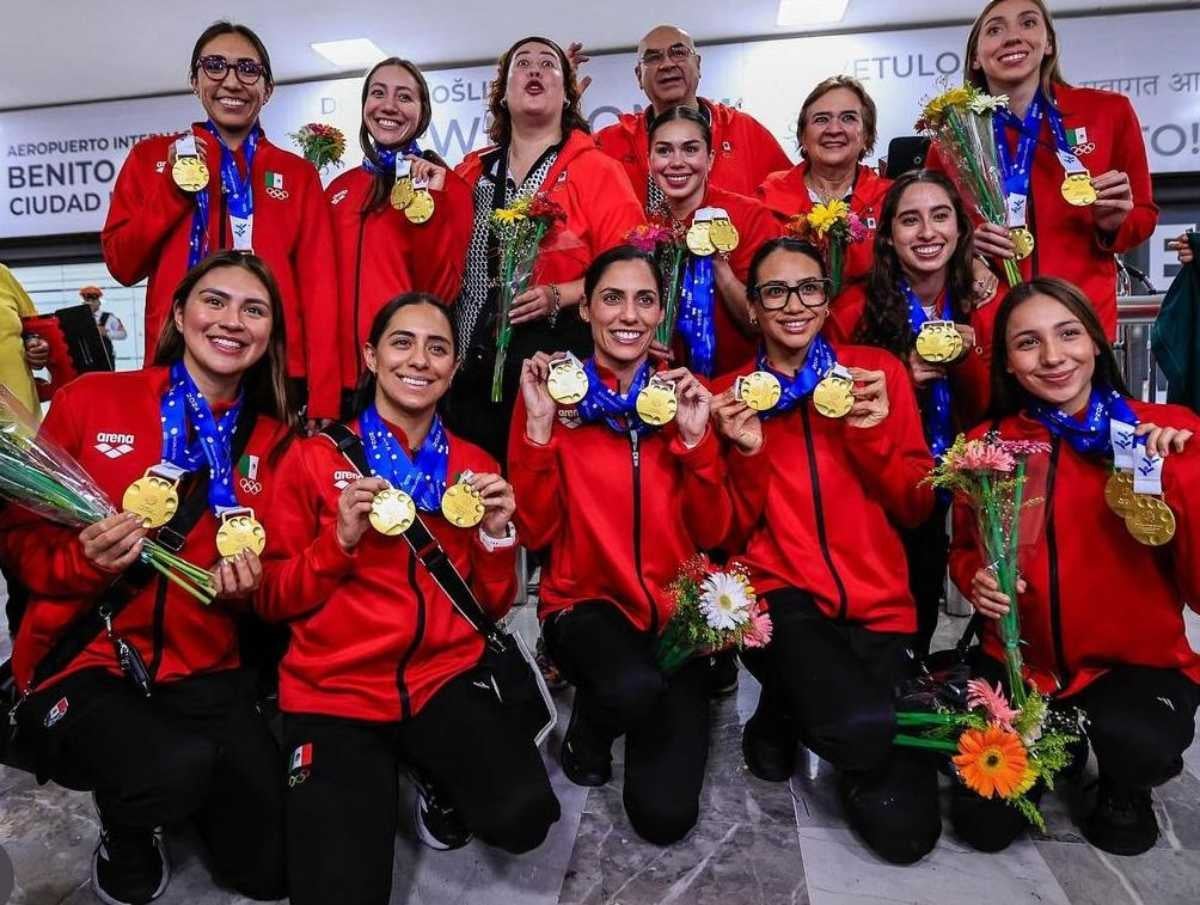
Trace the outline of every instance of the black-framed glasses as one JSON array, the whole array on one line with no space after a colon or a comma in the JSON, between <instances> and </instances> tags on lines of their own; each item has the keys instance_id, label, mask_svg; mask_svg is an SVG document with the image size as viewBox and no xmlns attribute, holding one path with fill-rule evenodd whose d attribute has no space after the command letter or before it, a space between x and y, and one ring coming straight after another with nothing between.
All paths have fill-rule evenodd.
<instances>
[{"instance_id":1,"label":"black-framed glasses","mask_svg":"<svg viewBox=\"0 0 1200 905\"><path fill-rule=\"evenodd\" d=\"M198 68L204 72L207 77L218 82L224 80L228 71L232 68L238 81L242 84L248 86L256 84L265 74L265 66L257 61L249 58L242 58L232 62L220 55L207 55L198 59Z\"/></svg>"},{"instance_id":2,"label":"black-framed glasses","mask_svg":"<svg viewBox=\"0 0 1200 905\"><path fill-rule=\"evenodd\" d=\"M640 58L641 65L648 67L655 67L661 65L667 59L676 64L682 63L695 53L694 49L682 43L677 43L672 45L665 51L657 49L647 49Z\"/></svg>"},{"instance_id":3,"label":"black-framed glasses","mask_svg":"<svg viewBox=\"0 0 1200 905\"><path fill-rule=\"evenodd\" d=\"M789 284L783 281L768 281L752 288L752 297L758 300L764 310L779 310L786 307L792 294L795 294L803 306L809 308L818 308L827 302L832 285L832 281L828 279L807 279L794 284Z\"/></svg>"}]
</instances>

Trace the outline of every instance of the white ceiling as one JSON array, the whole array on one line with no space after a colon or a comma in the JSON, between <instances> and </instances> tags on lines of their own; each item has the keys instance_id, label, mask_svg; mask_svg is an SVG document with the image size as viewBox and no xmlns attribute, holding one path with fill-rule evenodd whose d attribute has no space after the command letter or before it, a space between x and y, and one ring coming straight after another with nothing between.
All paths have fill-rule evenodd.
<instances>
[{"instance_id":1,"label":"white ceiling","mask_svg":"<svg viewBox=\"0 0 1200 905\"><path fill-rule=\"evenodd\" d=\"M680 23L700 42L784 33L775 25L778 0L607 0L583 3L480 0L454 0L423 4L374 0L203 0L183 3L176 0L9 0L0 5L4 49L0 52L0 109L186 90L187 61L196 35L216 18L228 17L254 27L266 44L279 82L335 75L340 71L310 49L309 42L368 36L385 51L431 66L492 60L514 40L528 33L542 33L565 44L577 39L598 50L630 49L648 28L660 22ZM982 0L851 0L841 30L972 19ZM1052 0L1056 13L1151 5L1147 0Z\"/></svg>"}]
</instances>

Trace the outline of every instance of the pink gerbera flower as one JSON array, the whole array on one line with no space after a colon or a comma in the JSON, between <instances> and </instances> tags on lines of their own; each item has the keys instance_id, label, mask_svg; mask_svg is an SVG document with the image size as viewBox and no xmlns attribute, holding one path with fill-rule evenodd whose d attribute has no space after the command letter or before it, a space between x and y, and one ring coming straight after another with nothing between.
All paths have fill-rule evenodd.
<instances>
[{"instance_id":1,"label":"pink gerbera flower","mask_svg":"<svg viewBox=\"0 0 1200 905\"><path fill-rule=\"evenodd\" d=\"M967 692L968 706L973 709L979 707L984 709L990 722L1009 732L1014 732L1012 722L1019 715L1019 711L1011 707L999 684L994 687L983 679L973 679L968 681Z\"/></svg>"},{"instance_id":2,"label":"pink gerbera flower","mask_svg":"<svg viewBox=\"0 0 1200 905\"><path fill-rule=\"evenodd\" d=\"M1015 466L1015 460L1012 454L1001 445L981 440L974 440L967 442L953 463L956 470L963 471L993 471L1011 474Z\"/></svg>"},{"instance_id":3,"label":"pink gerbera flower","mask_svg":"<svg viewBox=\"0 0 1200 905\"><path fill-rule=\"evenodd\" d=\"M771 640L773 626L769 615L764 608L751 615L748 626L743 636L744 647L757 648L765 647Z\"/></svg>"}]
</instances>

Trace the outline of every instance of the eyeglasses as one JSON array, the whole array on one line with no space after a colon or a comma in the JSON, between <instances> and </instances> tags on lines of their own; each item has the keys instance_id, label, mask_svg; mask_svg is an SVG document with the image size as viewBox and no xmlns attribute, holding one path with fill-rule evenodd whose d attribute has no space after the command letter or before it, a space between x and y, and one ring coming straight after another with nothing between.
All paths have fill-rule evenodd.
<instances>
[{"instance_id":1,"label":"eyeglasses","mask_svg":"<svg viewBox=\"0 0 1200 905\"><path fill-rule=\"evenodd\" d=\"M683 62L696 53L693 49L682 43L673 44L665 51L654 49L646 50L640 58L640 63L647 67L656 67L663 64L665 60L669 58L670 62L678 64Z\"/></svg>"},{"instance_id":2,"label":"eyeglasses","mask_svg":"<svg viewBox=\"0 0 1200 905\"><path fill-rule=\"evenodd\" d=\"M752 288L752 297L757 299L765 310L779 310L786 307L792 294L796 294L802 305L808 308L818 308L827 301L832 284L830 279L810 279L791 284L781 281L772 281L761 284Z\"/></svg>"},{"instance_id":3,"label":"eyeglasses","mask_svg":"<svg viewBox=\"0 0 1200 905\"><path fill-rule=\"evenodd\" d=\"M210 55L199 58L197 67L202 70L206 76L215 81L223 81L228 71L232 68L238 81L242 84L248 86L256 84L262 77L266 71L264 65L252 59L244 58L231 62L221 55Z\"/></svg>"}]
</instances>

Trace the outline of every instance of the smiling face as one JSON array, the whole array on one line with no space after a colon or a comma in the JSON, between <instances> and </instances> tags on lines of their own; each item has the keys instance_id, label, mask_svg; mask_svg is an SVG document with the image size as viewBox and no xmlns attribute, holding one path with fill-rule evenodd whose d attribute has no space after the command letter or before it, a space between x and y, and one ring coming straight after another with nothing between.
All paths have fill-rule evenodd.
<instances>
[{"instance_id":1,"label":"smiling face","mask_svg":"<svg viewBox=\"0 0 1200 905\"><path fill-rule=\"evenodd\" d=\"M676 205L691 200L698 205L704 193L713 156L706 143L703 132L698 124L684 120L672 120L659 127L653 135L650 151L650 167L653 178L669 200Z\"/></svg>"},{"instance_id":2,"label":"smiling face","mask_svg":"<svg viewBox=\"0 0 1200 905\"><path fill-rule=\"evenodd\" d=\"M931 183L917 182L904 189L897 205L897 212L890 224L890 239L902 269L911 280L941 271L949 265L961 237L952 200L943 187Z\"/></svg>"},{"instance_id":3,"label":"smiling face","mask_svg":"<svg viewBox=\"0 0 1200 905\"><path fill-rule=\"evenodd\" d=\"M184 363L199 385L227 384L231 378L236 379L261 359L268 347L273 323L273 313L268 290L254 274L240 267L217 267L205 274L195 285L182 305L174 308L175 324L184 340Z\"/></svg>"},{"instance_id":4,"label":"smiling face","mask_svg":"<svg viewBox=\"0 0 1200 905\"><path fill-rule=\"evenodd\" d=\"M1043 59L1055 53L1044 16L1038 5L1030 0L1004 0L989 11L981 24L976 47L970 65L973 70L982 70L994 94L1003 89L1024 84L1039 77Z\"/></svg>"},{"instance_id":5,"label":"smiling face","mask_svg":"<svg viewBox=\"0 0 1200 905\"><path fill-rule=\"evenodd\" d=\"M1023 390L1069 414L1074 414L1083 408L1089 399L1099 348L1077 316L1067 307L1049 295L1035 294L1013 310L1005 329L1006 367Z\"/></svg>"},{"instance_id":6,"label":"smiling face","mask_svg":"<svg viewBox=\"0 0 1200 905\"><path fill-rule=\"evenodd\" d=\"M757 318L763 337L768 357L773 361L785 361L807 348L823 327L829 313L828 298L816 307L809 307L802 303L799 292L790 292L783 308L776 310L764 309L761 299L752 300L752 310ZM819 281L824 279L820 265L807 255L781 248L772 252L761 262L755 275L757 288L772 283L781 283L791 286L809 281Z\"/></svg>"},{"instance_id":7,"label":"smiling face","mask_svg":"<svg viewBox=\"0 0 1200 905\"><path fill-rule=\"evenodd\" d=\"M540 42L526 42L518 47L511 56L504 100L511 115L518 119L522 118L534 120L561 116L565 101L564 74L559 56L553 48Z\"/></svg>"},{"instance_id":8,"label":"smiling face","mask_svg":"<svg viewBox=\"0 0 1200 905\"><path fill-rule=\"evenodd\" d=\"M635 68L635 76L655 111L659 112L676 105L695 106L700 76L700 56L696 53L693 40L686 32L672 26L660 26L647 34L638 45L638 62ZM643 62L648 52L652 62Z\"/></svg>"},{"instance_id":9,"label":"smiling face","mask_svg":"<svg viewBox=\"0 0 1200 905\"><path fill-rule=\"evenodd\" d=\"M432 409L448 389L455 369L455 362L452 329L446 314L430 303L408 304L397 310L388 321L377 344L366 343L363 350L367 368L377 376L375 402L382 416L390 421L389 413L398 411L410 415L419 415Z\"/></svg>"},{"instance_id":10,"label":"smiling face","mask_svg":"<svg viewBox=\"0 0 1200 905\"><path fill-rule=\"evenodd\" d=\"M613 261L602 273L591 295L580 308L580 315L590 326L595 349L595 362L611 371L619 371L641 364L646 358L657 327L665 315L655 276L647 262L639 260Z\"/></svg>"},{"instance_id":11,"label":"smiling face","mask_svg":"<svg viewBox=\"0 0 1200 905\"><path fill-rule=\"evenodd\" d=\"M198 56L223 56L229 65L222 80L215 80L206 74L201 66L192 78L192 85L207 115L223 133L239 136L247 134L258 119L260 111L273 92L264 73L253 85L244 85L238 78L233 67L238 60L247 59L261 64L263 61L252 43L239 33L217 35L204 45Z\"/></svg>"},{"instance_id":12,"label":"smiling face","mask_svg":"<svg viewBox=\"0 0 1200 905\"><path fill-rule=\"evenodd\" d=\"M370 77L363 109L363 122L377 146L388 148L402 146L413 138L422 117L421 91L416 78L407 68L395 65L386 65L378 68Z\"/></svg>"},{"instance_id":13,"label":"smiling face","mask_svg":"<svg viewBox=\"0 0 1200 905\"><path fill-rule=\"evenodd\" d=\"M852 170L865 150L864 112L862 102L855 92L847 88L839 87L826 92L806 110L804 126L800 137L806 158L826 168Z\"/></svg>"}]
</instances>

